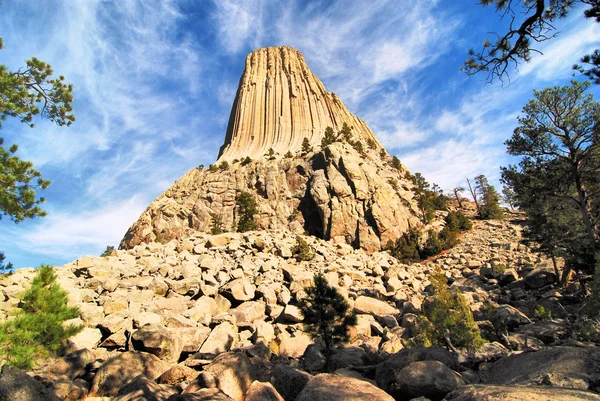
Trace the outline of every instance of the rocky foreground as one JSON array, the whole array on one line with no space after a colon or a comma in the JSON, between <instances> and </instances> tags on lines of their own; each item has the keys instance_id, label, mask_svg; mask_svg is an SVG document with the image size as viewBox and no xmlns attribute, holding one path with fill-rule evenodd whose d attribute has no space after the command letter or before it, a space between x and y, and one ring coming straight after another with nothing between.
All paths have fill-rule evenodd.
<instances>
[{"instance_id":1,"label":"rocky foreground","mask_svg":"<svg viewBox=\"0 0 600 401\"><path fill-rule=\"evenodd\" d=\"M291 253L297 237L286 230L212 235L200 234L162 244L142 244L106 257L83 257L57 269L61 286L69 292L70 304L80 306L83 331L71 339L69 353L27 373L4 366L0 375L0 400L95 400L141 401L228 400L442 400L600 400L600 350L594 345L568 339L566 312L579 308L581 287L578 282L559 290L551 265L519 243L521 228L517 221L475 222L473 230L463 235L458 246L433 260L411 265L401 264L384 251L368 254L345 245L304 237L316 255L311 261L297 261ZM407 348L424 301L432 295L427 276L439 265L453 286L462 290L481 328L490 324L482 306L489 300L510 332L503 342L488 343L474 356L438 348ZM318 271L347 298L358 315L358 325L352 329L352 341L333 355L329 365L331 373L323 373L326 358L303 330L303 318L296 305ZM34 275L34 269L22 269L0 279L0 319L6 319L19 302L18 297ZM554 319L536 321L535 310L538 304L553 312Z\"/></svg>"}]
</instances>

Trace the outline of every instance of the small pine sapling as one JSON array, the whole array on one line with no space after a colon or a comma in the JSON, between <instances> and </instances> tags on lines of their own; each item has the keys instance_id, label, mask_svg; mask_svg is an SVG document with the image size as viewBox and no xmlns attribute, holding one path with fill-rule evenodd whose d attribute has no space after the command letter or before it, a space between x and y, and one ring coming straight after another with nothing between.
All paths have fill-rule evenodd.
<instances>
[{"instance_id":1,"label":"small pine sapling","mask_svg":"<svg viewBox=\"0 0 600 401\"><path fill-rule=\"evenodd\" d=\"M321 342L324 348L324 354L328 361L332 354L334 347L348 341L350 337L348 332L350 327L356 325L357 321L356 314L350 310L350 305L336 289L328 284L325 277L321 274L314 275L314 283L312 286L305 288L307 296L299 302L299 307L304 317L304 321L305 329L312 339Z\"/></svg>"},{"instance_id":2,"label":"small pine sapling","mask_svg":"<svg viewBox=\"0 0 600 401\"><path fill-rule=\"evenodd\" d=\"M19 310L13 319L0 323L0 361L22 369L29 369L37 359L43 358L60 350L68 338L78 333L84 328L80 325L63 325L68 320L79 317L79 308L67 306L67 292L61 288L57 282L57 276L52 267L44 264L38 269L29 289L22 296Z\"/></svg>"},{"instance_id":3,"label":"small pine sapling","mask_svg":"<svg viewBox=\"0 0 600 401\"><path fill-rule=\"evenodd\" d=\"M303 140L301 150L302 150L302 154L305 155L313 151L313 147L311 146L309 141L308 138L305 137Z\"/></svg>"},{"instance_id":4,"label":"small pine sapling","mask_svg":"<svg viewBox=\"0 0 600 401\"><path fill-rule=\"evenodd\" d=\"M225 232L224 227L224 225L221 216L216 213L212 212L210 214L211 220L210 231L212 235L217 235L222 233Z\"/></svg>"},{"instance_id":5,"label":"small pine sapling","mask_svg":"<svg viewBox=\"0 0 600 401\"><path fill-rule=\"evenodd\" d=\"M259 227L254 219L254 215L258 213L258 207L257 203L255 199L250 193L246 192L242 192L242 194L236 199L236 203L239 219L238 218L237 232L243 232L255 230Z\"/></svg>"},{"instance_id":6,"label":"small pine sapling","mask_svg":"<svg viewBox=\"0 0 600 401\"><path fill-rule=\"evenodd\" d=\"M452 290L448 288L446 276L439 267L429 278L434 291L434 297L424 306L424 315L420 318L426 322L420 325L416 338L417 345L431 345L435 344L444 345L453 351L455 347L464 348L470 351L478 350L485 341L481 338L480 332L465 298L458 289Z\"/></svg>"},{"instance_id":7,"label":"small pine sapling","mask_svg":"<svg viewBox=\"0 0 600 401\"><path fill-rule=\"evenodd\" d=\"M305 240L300 236L296 236L296 243L292 250L292 254L298 262L303 261L308 261L313 259L315 255Z\"/></svg>"}]
</instances>

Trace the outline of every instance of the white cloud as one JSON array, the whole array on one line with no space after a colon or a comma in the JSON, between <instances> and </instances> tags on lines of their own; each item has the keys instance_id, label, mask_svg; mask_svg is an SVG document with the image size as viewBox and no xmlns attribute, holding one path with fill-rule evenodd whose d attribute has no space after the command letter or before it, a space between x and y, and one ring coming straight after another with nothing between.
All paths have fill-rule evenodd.
<instances>
[{"instance_id":1,"label":"white cloud","mask_svg":"<svg viewBox=\"0 0 600 401\"><path fill-rule=\"evenodd\" d=\"M66 259L80 257L83 251L96 253L108 245L117 245L125 232L147 206L147 200L137 196L134 196L121 202L108 204L96 209L77 212L54 212L45 217L43 224L39 224L21 234L16 226L8 231L20 234L15 246L32 253L49 256L62 257Z\"/></svg>"},{"instance_id":2,"label":"white cloud","mask_svg":"<svg viewBox=\"0 0 600 401\"><path fill-rule=\"evenodd\" d=\"M544 43L539 48L543 55L532 53L532 61L521 66L516 78L532 75L537 79L545 81L549 81L558 78L565 78L572 74L571 65L578 63L580 58L585 54L589 54L600 45L600 26L594 20L586 21L582 18L581 13L574 13L564 27L566 33L559 34L558 37Z\"/></svg>"},{"instance_id":3,"label":"white cloud","mask_svg":"<svg viewBox=\"0 0 600 401\"><path fill-rule=\"evenodd\" d=\"M230 53L235 53L248 44L253 45L259 42L262 36L262 6L262 1L258 0L246 0L242 2L233 0L215 0L214 3L217 11L214 17L218 27L218 32L220 39L224 46L223 51Z\"/></svg>"}]
</instances>

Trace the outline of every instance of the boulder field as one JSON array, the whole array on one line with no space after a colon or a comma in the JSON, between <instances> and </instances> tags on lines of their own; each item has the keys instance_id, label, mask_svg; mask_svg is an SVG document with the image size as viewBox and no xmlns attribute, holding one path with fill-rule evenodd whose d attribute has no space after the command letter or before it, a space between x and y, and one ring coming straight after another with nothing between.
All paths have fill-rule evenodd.
<instances>
[{"instance_id":1,"label":"boulder field","mask_svg":"<svg viewBox=\"0 0 600 401\"><path fill-rule=\"evenodd\" d=\"M71 338L66 352L25 373L5 365L0 372L0 400L90 400L94 401L257 400L559 400L600 400L600 352L594 344L571 340L566 313L580 306L580 282L557 288L552 265L519 242L522 227L519 215L510 213L506 221L474 221L474 229L461 236L458 246L423 263L402 264L385 252L365 253L346 244L304 237L316 257L309 261L298 261L292 254L297 235L287 229L210 235L200 233L166 243L142 243L128 250L119 250L106 257L85 256L56 269L60 285L69 292L69 303L80 307L81 317L73 322L85 325L83 332ZM488 342L475 355L441 348L409 347L415 320L432 293L428 275L438 267L446 274L450 286L461 290L482 330L490 325L483 305L489 301L508 330L503 342ZM347 299L359 318L356 326L351 329L351 342L336 350L327 364L321 348L307 335L297 303L318 271ZM11 310L19 306L19 296L35 274L34 269L21 269L0 278L0 319L10 318ZM553 319L537 320L534 313L539 304L552 312Z\"/></svg>"}]
</instances>

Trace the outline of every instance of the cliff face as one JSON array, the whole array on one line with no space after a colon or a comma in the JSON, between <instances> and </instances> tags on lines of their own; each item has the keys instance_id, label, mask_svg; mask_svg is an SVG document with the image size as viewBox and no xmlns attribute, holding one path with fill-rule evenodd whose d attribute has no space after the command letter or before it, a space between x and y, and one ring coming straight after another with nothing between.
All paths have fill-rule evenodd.
<instances>
[{"instance_id":1,"label":"cliff face","mask_svg":"<svg viewBox=\"0 0 600 401\"><path fill-rule=\"evenodd\" d=\"M304 138L308 139L311 145L316 146L320 144L326 127L330 126L337 132L345 122L356 135L366 141L378 142L366 123L349 112L338 97L326 91L324 85L309 69L301 53L291 47L270 47L254 51L247 56L245 69L240 82L232 110L224 144L220 151L219 160L231 160L248 156L254 159L262 156L271 148L276 152L283 154L289 151L293 153L300 150Z\"/></svg>"},{"instance_id":2,"label":"cliff face","mask_svg":"<svg viewBox=\"0 0 600 401\"><path fill-rule=\"evenodd\" d=\"M368 251L380 250L388 240L395 240L412 226L419 225L419 212L413 199L412 184L405 169L391 166L391 160L364 122L347 111L339 99L326 92L321 82L309 70L299 52L289 47L259 49L249 55L233 107L227 134L218 162L209 170L192 169L155 200L129 229L120 245L124 250L141 243L183 238L196 232L209 232L214 218L221 219L227 231L235 231L237 218L236 199L243 191L250 192L257 200L261 211L255 217L260 229L285 229L299 234L308 233L323 239L344 242ZM331 126L337 132L345 123L351 128L350 133L323 147L321 143L326 127ZM306 137L314 150L301 151L302 143ZM248 156L253 161L240 163ZM272 147L274 155L266 155ZM223 161L228 161L227 166L220 167Z\"/></svg>"},{"instance_id":3,"label":"cliff face","mask_svg":"<svg viewBox=\"0 0 600 401\"><path fill-rule=\"evenodd\" d=\"M304 156L268 158L264 156L246 165L234 162L226 169L214 171L193 169L187 173L152 203L128 231L121 243L121 249L128 249L140 243L183 238L195 232L210 232L212 217L216 215L222 220L227 231L235 231L237 215L235 205L236 196L245 191L250 193L257 199L260 213L255 217L260 229L287 229L299 234L308 233L324 239L348 243L368 251L379 250L387 241L396 239L411 226L419 225L418 211L413 200L412 183L404 178L405 172L390 166L388 155L382 158L377 150L369 149L361 154L346 142L335 142L318 151Z\"/></svg>"}]
</instances>

